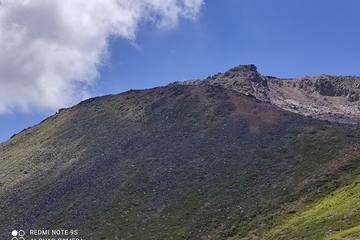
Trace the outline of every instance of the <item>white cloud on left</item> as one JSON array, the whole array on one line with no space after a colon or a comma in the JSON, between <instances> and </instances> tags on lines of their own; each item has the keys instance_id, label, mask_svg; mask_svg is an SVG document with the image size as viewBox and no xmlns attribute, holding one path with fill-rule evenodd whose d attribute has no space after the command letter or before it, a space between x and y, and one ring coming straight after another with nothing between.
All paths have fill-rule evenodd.
<instances>
[{"instance_id":1,"label":"white cloud on left","mask_svg":"<svg viewBox=\"0 0 360 240\"><path fill-rule=\"evenodd\" d=\"M30 111L34 109L55 109L72 104L88 96L87 87L97 79L99 68L103 62L108 46L109 37L116 37L134 40L141 22L148 21L162 28L170 28L176 26L180 18L195 20L201 9L204 0L7 0L3 0L0 6L0 113L16 111Z\"/></svg>"}]
</instances>

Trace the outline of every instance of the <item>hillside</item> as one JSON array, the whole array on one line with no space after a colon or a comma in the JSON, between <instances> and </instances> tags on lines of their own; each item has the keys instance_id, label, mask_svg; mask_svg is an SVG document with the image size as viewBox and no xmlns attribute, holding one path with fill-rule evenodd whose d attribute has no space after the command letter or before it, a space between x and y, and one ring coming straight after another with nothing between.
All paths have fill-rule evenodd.
<instances>
[{"instance_id":1,"label":"hillside","mask_svg":"<svg viewBox=\"0 0 360 240\"><path fill-rule=\"evenodd\" d=\"M179 82L163 87L89 99L71 108L62 110L41 123L18 134L0 146L0 232L0 239L7 239L12 229L77 229L86 240L113 239L135 240L158 239L220 240L271 239L355 239L360 230L360 170L359 85L359 78L325 76L286 80L260 75L252 64L235 68L202 81L198 80Z\"/></svg>"}]
</instances>

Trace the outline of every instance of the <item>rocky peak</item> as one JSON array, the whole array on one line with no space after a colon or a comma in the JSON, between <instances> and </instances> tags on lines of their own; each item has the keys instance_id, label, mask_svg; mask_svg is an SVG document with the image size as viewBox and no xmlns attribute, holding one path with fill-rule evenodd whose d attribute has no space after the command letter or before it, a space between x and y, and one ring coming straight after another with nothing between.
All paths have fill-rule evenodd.
<instances>
[{"instance_id":1,"label":"rocky peak","mask_svg":"<svg viewBox=\"0 0 360 240\"><path fill-rule=\"evenodd\" d=\"M254 64L240 65L225 72L213 75L204 80L196 80L181 82L177 82L174 84L189 85L212 85L221 86L227 89L230 89L245 95L253 97L261 101L271 103L283 109L303 115L325 120L346 123L360 123L360 77L344 76L333 76L325 75L313 77L305 77L297 79L283 79L261 75Z\"/></svg>"},{"instance_id":2,"label":"rocky peak","mask_svg":"<svg viewBox=\"0 0 360 240\"><path fill-rule=\"evenodd\" d=\"M222 87L236 91L245 95L254 97L260 100L265 102L269 102L268 93L267 78L258 73L257 68L254 64L249 64L247 65L240 65L229 70L223 73L219 73L209 77L204 80L194 80L181 82L177 82L174 84L189 85L201 85L201 84L222 86Z\"/></svg>"},{"instance_id":3,"label":"rocky peak","mask_svg":"<svg viewBox=\"0 0 360 240\"><path fill-rule=\"evenodd\" d=\"M255 82L261 82L264 80L261 75L261 74L258 73L257 68L255 65L251 64L247 65L240 65L234 68L233 68L226 72L218 76L223 78L226 80L234 78L239 78L252 81Z\"/></svg>"},{"instance_id":4,"label":"rocky peak","mask_svg":"<svg viewBox=\"0 0 360 240\"><path fill-rule=\"evenodd\" d=\"M252 64L248 64L246 65L240 65L229 70L229 71L233 72L244 73L258 73L256 65Z\"/></svg>"}]
</instances>

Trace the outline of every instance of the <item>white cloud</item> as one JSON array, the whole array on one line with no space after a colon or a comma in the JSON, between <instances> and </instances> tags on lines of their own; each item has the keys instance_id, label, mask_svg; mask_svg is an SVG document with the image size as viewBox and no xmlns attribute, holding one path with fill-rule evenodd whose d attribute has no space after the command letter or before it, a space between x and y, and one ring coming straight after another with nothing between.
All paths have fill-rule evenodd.
<instances>
[{"instance_id":1,"label":"white cloud","mask_svg":"<svg viewBox=\"0 0 360 240\"><path fill-rule=\"evenodd\" d=\"M87 88L98 76L98 69L101 64L106 53L109 36L124 38L131 40L135 39L139 24L144 21L149 21L162 28L168 28L176 26L180 18L194 19L199 12L204 0L3 0L0 6L0 112L15 111L28 111L35 108L42 109L56 109L73 103L87 96Z\"/></svg>"}]
</instances>

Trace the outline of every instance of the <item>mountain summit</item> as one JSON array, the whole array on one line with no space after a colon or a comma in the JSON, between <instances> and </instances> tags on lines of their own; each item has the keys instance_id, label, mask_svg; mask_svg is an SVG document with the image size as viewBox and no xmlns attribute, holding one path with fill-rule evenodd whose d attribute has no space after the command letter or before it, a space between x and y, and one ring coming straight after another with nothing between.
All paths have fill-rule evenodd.
<instances>
[{"instance_id":1,"label":"mountain summit","mask_svg":"<svg viewBox=\"0 0 360 240\"><path fill-rule=\"evenodd\" d=\"M27 232L32 229L77 229L80 237L89 240L109 239L142 240L150 239L229 240L262 239L266 240L311 239L353 239L360 233L360 160L359 101L359 78L323 76L294 79L281 79L260 75L254 65L244 65L202 80L179 82L153 89L130 91L120 94L89 99L71 108L64 109L35 126L25 130L0 145L0 239L8 239L12 230L23 229Z\"/></svg>"},{"instance_id":2,"label":"mountain summit","mask_svg":"<svg viewBox=\"0 0 360 240\"><path fill-rule=\"evenodd\" d=\"M246 95L254 97L262 101L271 103L285 110L297 113L306 116L310 116L314 118L338 122L358 124L360 121L360 77L342 76L333 76L325 75L313 77L306 77L294 79L282 79L274 77L264 76L258 73L256 65L241 65L224 73L220 73L209 78L204 81L199 80L195 81L176 82L179 84L202 84L219 85L239 92Z\"/></svg>"}]
</instances>

